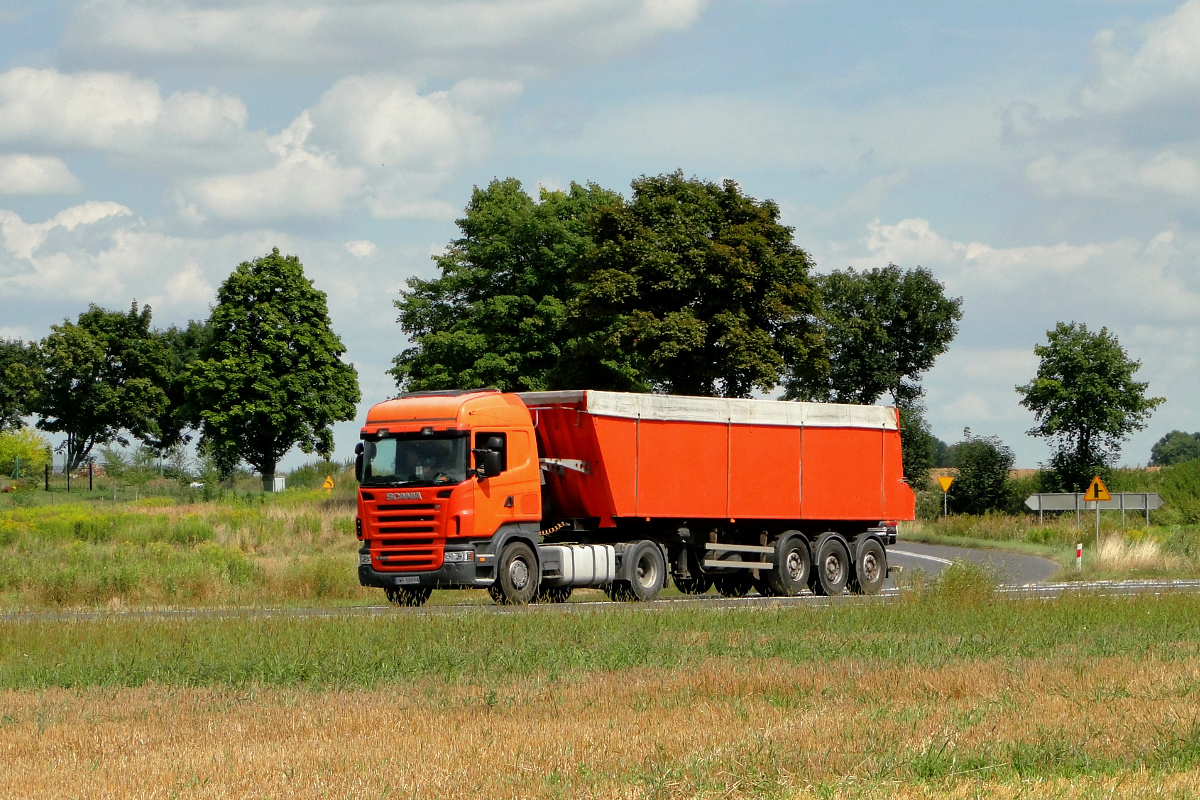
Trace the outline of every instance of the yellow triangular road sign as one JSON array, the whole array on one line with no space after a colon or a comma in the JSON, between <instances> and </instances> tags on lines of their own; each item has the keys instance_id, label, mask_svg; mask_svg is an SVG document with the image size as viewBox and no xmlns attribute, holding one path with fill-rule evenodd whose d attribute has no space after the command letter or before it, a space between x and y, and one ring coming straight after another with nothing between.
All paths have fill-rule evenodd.
<instances>
[{"instance_id":1,"label":"yellow triangular road sign","mask_svg":"<svg viewBox=\"0 0 1200 800\"><path fill-rule=\"evenodd\" d=\"M1099 476L1095 476L1085 493L1085 501L1092 502L1107 501L1111 500L1111 496L1106 486Z\"/></svg>"},{"instance_id":2,"label":"yellow triangular road sign","mask_svg":"<svg viewBox=\"0 0 1200 800\"><path fill-rule=\"evenodd\" d=\"M939 476L937 479L944 493L947 492L954 481L954 476Z\"/></svg>"},{"instance_id":3,"label":"yellow triangular road sign","mask_svg":"<svg viewBox=\"0 0 1200 800\"><path fill-rule=\"evenodd\" d=\"M330 490L334 489L334 482L331 476L327 476L323 484L323 489Z\"/></svg>"}]
</instances>

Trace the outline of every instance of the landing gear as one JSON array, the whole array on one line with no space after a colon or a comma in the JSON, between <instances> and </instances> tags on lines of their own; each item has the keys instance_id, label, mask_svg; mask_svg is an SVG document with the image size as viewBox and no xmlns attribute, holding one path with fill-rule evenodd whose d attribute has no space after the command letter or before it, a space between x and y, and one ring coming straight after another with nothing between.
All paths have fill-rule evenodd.
<instances>
[{"instance_id":1,"label":"landing gear","mask_svg":"<svg viewBox=\"0 0 1200 800\"><path fill-rule=\"evenodd\" d=\"M674 574L672 579L677 589L682 593L688 595L700 595L704 594L712 587L713 581L711 576L706 575L683 577Z\"/></svg>"},{"instance_id":2,"label":"landing gear","mask_svg":"<svg viewBox=\"0 0 1200 800\"><path fill-rule=\"evenodd\" d=\"M872 538L866 540L859 546L855 566L854 573L849 582L850 591L854 593L872 595L879 592L887 575L887 563L885 550L878 541Z\"/></svg>"},{"instance_id":3,"label":"landing gear","mask_svg":"<svg viewBox=\"0 0 1200 800\"><path fill-rule=\"evenodd\" d=\"M428 587L418 587L398 586L383 589L388 601L395 605L403 607L418 607L423 605L431 595L432 589Z\"/></svg>"},{"instance_id":4,"label":"landing gear","mask_svg":"<svg viewBox=\"0 0 1200 800\"><path fill-rule=\"evenodd\" d=\"M818 541L816 559L809 582L810 587L814 593L820 595L837 596L844 593L851 571L851 560L848 550L840 538L831 534L827 534Z\"/></svg>"}]
</instances>

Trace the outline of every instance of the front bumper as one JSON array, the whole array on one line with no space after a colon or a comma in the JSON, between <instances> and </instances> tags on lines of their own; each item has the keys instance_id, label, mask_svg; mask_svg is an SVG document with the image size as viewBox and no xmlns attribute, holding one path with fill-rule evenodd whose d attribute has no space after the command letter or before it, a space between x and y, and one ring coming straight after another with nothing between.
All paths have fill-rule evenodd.
<instances>
[{"instance_id":1,"label":"front bumper","mask_svg":"<svg viewBox=\"0 0 1200 800\"><path fill-rule=\"evenodd\" d=\"M430 571L378 571L368 564L360 564L358 570L360 585L369 587L388 588L399 586L424 587L439 589L456 589L486 587L494 584L496 556L478 547L472 548L447 548L448 552L458 549L474 551L474 560L462 562L444 562L440 568ZM364 548L359 551L360 555L370 552Z\"/></svg>"}]
</instances>

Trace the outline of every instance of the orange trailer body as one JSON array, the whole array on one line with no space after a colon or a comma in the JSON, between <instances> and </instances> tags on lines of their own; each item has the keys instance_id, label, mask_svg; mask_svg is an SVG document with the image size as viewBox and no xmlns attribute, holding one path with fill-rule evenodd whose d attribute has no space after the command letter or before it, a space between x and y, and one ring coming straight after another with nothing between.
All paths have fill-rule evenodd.
<instances>
[{"instance_id":1,"label":"orange trailer body","mask_svg":"<svg viewBox=\"0 0 1200 800\"><path fill-rule=\"evenodd\" d=\"M588 471L564 470L546 475L545 491L555 517L596 518L606 528L623 519L869 521L913 519L915 497L904 479L896 409L879 407L660 396L583 391L520 394L534 416L539 452L548 457L581 461Z\"/></svg>"}]
</instances>

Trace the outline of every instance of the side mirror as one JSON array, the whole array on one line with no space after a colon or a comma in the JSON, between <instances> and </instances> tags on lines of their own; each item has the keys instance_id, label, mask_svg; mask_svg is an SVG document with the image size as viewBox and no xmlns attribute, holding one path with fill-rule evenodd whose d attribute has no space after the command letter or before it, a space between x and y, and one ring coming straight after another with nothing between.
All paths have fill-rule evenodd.
<instances>
[{"instance_id":1,"label":"side mirror","mask_svg":"<svg viewBox=\"0 0 1200 800\"><path fill-rule=\"evenodd\" d=\"M489 449L483 454L482 464L485 477L489 478L499 476L502 472L503 463L502 460L502 454L495 450Z\"/></svg>"},{"instance_id":2,"label":"side mirror","mask_svg":"<svg viewBox=\"0 0 1200 800\"><path fill-rule=\"evenodd\" d=\"M362 442L358 442L355 446L355 473L356 481L361 484L363 478L364 456L364 446Z\"/></svg>"}]
</instances>

